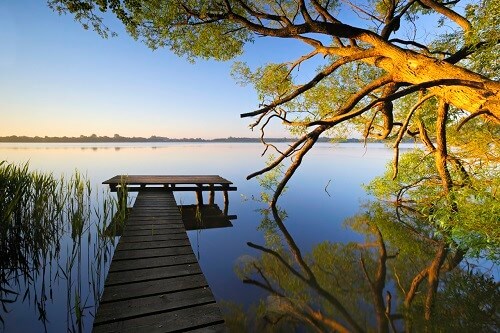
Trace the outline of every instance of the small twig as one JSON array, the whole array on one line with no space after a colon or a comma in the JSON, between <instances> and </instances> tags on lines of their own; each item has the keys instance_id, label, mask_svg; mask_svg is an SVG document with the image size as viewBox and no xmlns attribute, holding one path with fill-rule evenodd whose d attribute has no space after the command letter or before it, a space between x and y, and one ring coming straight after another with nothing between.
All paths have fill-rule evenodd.
<instances>
[{"instance_id":1,"label":"small twig","mask_svg":"<svg viewBox=\"0 0 500 333\"><path fill-rule=\"evenodd\" d=\"M329 180L328 181L324 189L324 190L330 198L331 196L327 189L331 181L331 179Z\"/></svg>"}]
</instances>

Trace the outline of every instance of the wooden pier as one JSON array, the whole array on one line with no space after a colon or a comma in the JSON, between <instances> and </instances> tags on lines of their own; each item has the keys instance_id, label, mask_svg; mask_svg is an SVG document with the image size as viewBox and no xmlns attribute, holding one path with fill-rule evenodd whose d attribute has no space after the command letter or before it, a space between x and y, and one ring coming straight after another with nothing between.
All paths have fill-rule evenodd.
<instances>
[{"instance_id":1,"label":"wooden pier","mask_svg":"<svg viewBox=\"0 0 500 333\"><path fill-rule=\"evenodd\" d=\"M93 332L214 332L225 331L225 325L217 304L203 274L191 247L181 215L172 192L177 190L180 180L173 186L162 177L162 187L148 187L149 183L140 182L137 196L114 254L94 323ZM218 176L193 176L191 191L206 187L210 191L218 189L223 191L234 190L230 182ZM190 181L186 177L181 183L186 184ZM113 187L112 179L106 182ZM129 175L128 180L138 180Z\"/></svg>"}]
</instances>

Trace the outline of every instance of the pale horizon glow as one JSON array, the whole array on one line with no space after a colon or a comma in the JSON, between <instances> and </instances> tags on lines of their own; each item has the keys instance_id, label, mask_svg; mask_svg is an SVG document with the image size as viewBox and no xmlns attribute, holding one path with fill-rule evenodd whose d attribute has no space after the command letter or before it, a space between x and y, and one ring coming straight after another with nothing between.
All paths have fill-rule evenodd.
<instances>
[{"instance_id":1,"label":"pale horizon glow","mask_svg":"<svg viewBox=\"0 0 500 333\"><path fill-rule=\"evenodd\" d=\"M0 41L2 48L0 55L0 106L2 121L0 136L75 136L86 135L111 136L115 135L149 137L153 135L174 138L184 138L257 137L261 132L248 130L252 119L241 119L239 114L253 110L258 107L258 100L251 87L239 87L230 75L231 62L199 61L192 64L166 50L153 51L127 35L120 24L116 23L111 28L120 35L115 38L103 39L94 32L85 30L70 16L61 16L51 11L43 1L7 0L0 3ZM277 127L268 134L273 137L286 135L282 128Z\"/></svg>"}]
</instances>

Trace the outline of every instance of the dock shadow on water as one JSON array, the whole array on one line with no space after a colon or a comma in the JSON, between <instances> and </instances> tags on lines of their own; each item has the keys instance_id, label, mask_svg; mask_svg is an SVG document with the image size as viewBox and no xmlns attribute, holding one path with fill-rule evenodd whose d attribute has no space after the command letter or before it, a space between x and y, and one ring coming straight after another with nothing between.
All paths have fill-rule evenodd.
<instances>
[{"instance_id":1,"label":"dock shadow on water","mask_svg":"<svg viewBox=\"0 0 500 333\"><path fill-rule=\"evenodd\" d=\"M184 224L187 231L193 230L197 230L232 227L231 219L232 220L238 219L236 215L229 215L222 211L217 204L209 204L201 205L194 204L190 205L178 205L182 218Z\"/></svg>"},{"instance_id":2,"label":"dock shadow on water","mask_svg":"<svg viewBox=\"0 0 500 333\"><path fill-rule=\"evenodd\" d=\"M94 193L89 181L76 171L69 179L57 178L52 175L29 170L28 165L17 165L1 162L0 170L0 331L23 330L23 325L30 329L37 327L37 331L54 332L58 331L81 332L90 330L116 241L113 233L105 231L115 215L115 227L120 225L119 220L124 214L116 214L116 201L106 193ZM24 312L27 304L37 318L28 318ZM66 320L61 320L60 313L66 313ZM11 317L18 318L13 324Z\"/></svg>"},{"instance_id":3,"label":"dock shadow on water","mask_svg":"<svg viewBox=\"0 0 500 333\"><path fill-rule=\"evenodd\" d=\"M345 226L359 234L364 241L340 243L326 241L315 245L310 249L302 250L285 225L288 213L275 207L261 209L262 221L259 227L264 234L265 244L246 243L250 248L257 250L257 255L243 255L234 269L243 283L263 291L264 295L259 302L246 308L231 302L222 302L226 323L230 331L239 332L454 332L462 331L495 332L500 321L498 310L499 288L488 267L474 265L456 249L449 249L448 254L442 259L442 248L447 245L434 236L436 232L424 221L418 221L418 214L404 216L391 205L380 202L371 202L358 214L345 220ZM443 262L437 276L439 288L433 290L430 275L438 260Z\"/></svg>"}]
</instances>

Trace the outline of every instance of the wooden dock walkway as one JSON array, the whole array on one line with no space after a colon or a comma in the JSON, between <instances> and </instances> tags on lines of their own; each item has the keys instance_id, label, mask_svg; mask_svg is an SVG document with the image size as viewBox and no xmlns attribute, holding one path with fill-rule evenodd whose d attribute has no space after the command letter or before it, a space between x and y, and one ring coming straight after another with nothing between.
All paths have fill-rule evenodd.
<instances>
[{"instance_id":1,"label":"wooden dock walkway","mask_svg":"<svg viewBox=\"0 0 500 333\"><path fill-rule=\"evenodd\" d=\"M203 274L191 247L181 216L171 189L151 191L140 190L115 251L94 323L93 332L217 332L226 330L219 308Z\"/></svg>"}]
</instances>

